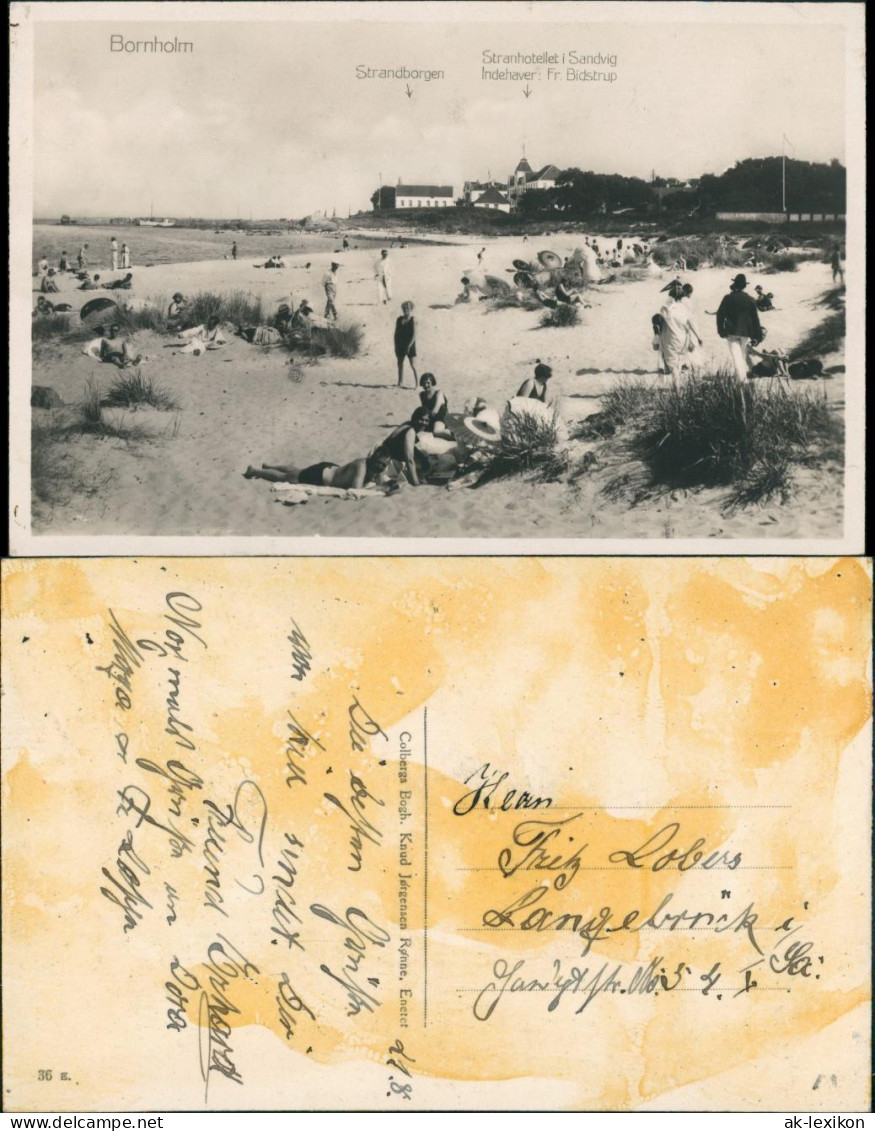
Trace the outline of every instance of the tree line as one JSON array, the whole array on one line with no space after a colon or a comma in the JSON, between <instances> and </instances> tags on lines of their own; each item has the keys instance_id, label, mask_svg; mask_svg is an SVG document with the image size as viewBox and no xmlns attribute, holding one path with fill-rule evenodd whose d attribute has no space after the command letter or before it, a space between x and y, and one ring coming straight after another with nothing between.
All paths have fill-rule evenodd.
<instances>
[{"instance_id":1,"label":"tree line","mask_svg":"<svg viewBox=\"0 0 875 1131\"><path fill-rule=\"evenodd\" d=\"M780 211L785 198L788 211L811 211L845 213L846 169L837 159L825 164L787 159L785 168L781 157L743 159L720 175L707 174L686 186L656 177L652 180L569 168L558 174L555 188L527 191L520 200L519 212L528 216L564 214L569 217L581 217L621 210L709 215L717 211Z\"/></svg>"}]
</instances>

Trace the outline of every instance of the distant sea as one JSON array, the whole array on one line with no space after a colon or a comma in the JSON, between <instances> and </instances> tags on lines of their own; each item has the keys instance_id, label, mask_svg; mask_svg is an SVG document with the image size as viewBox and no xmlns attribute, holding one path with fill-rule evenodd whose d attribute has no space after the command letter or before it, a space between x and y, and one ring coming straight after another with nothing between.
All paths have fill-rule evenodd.
<instances>
[{"instance_id":1,"label":"distant sea","mask_svg":"<svg viewBox=\"0 0 875 1131\"><path fill-rule=\"evenodd\" d=\"M110 225L57 225L36 223L33 227L33 258L34 268L44 254L52 267L56 266L62 250L74 262L82 243L89 243L88 264L98 270L110 268L110 241L113 236L130 247L132 265L137 267L178 262L189 262L230 258L231 246L236 239L239 259L264 260L277 253L289 257L340 249L343 233L303 233L297 230L272 234L255 231L217 233L211 230ZM372 241L350 235L351 243L367 244Z\"/></svg>"}]
</instances>

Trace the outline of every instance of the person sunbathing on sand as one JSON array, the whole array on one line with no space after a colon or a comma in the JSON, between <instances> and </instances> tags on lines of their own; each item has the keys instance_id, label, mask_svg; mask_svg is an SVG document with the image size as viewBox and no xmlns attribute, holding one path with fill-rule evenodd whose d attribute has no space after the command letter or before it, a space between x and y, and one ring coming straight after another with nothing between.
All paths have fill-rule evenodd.
<instances>
[{"instance_id":1,"label":"person sunbathing on sand","mask_svg":"<svg viewBox=\"0 0 875 1131\"><path fill-rule=\"evenodd\" d=\"M55 273L54 268L49 268L46 274L42 279L40 289L42 293L59 293L59 288L54 277Z\"/></svg>"},{"instance_id":2,"label":"person sunbathing on sand","mask_svg":"<svg viewBox=\"0 0 875 1131\"><path fill-rule=\"evenodd\" d=\"M102 284L102 289L109 289L113 290L118 289L131 289L133 278L132 273L128 273L123 279L117 280L111 282Z\"/></svg>"},{"instance_id":3,"label":"person sunbathing on sand","mask_svg":"<svg viewBox=\"0 0 875 1131\"><path fill-rule=\"evenodd\" d=\"M407 480L414 486L420 486L420 471L427 471L428 459L417 450L418 437L422 429L412 423L404 423L395 428L373 454L382 453L404 469Z\"/></svg>"},{"instance_id":4,"label":"person sunbathing on sand","mask_svg":"<svg viewBox=\"0 0 875 1131\"><path fill-rule=\"evenodd\" d=\"M109 335L101 340L99 350L100 361L115 364L119 369L138 364L141 360L141 355L133 356L132 347L128 340L120 336L120 328L118 324L111 324L109 331Z\"/></svg>"},{"instance_id":5,"label":"person sunbathing on sand","mask_svg":"<svg viewBox=\"0 0 875 1131\"><path fill-rule=\"evenodd\" d=\"M205 350L213 350L225 344L226 340L221 332L221 321L218 316L214 315L208 319L206 323L181 332L178 344L182 345L181 352L198 355Z\"/></svg>"},{"instance_id":6,"label":"person sunbathing on sand","mask_svg":"<svg viewBox=\"0 0 875 1131\"><path fill-rule=\"evenodd\" d=\"M86 275L84 282L77 288L81 290L86 290L99 289L100 287L99 281L100 277L100 274L95 274L91 280Z\"/></svg>"},{"instance_id":7,"label":"person sunbathing on sand","mask_svg":"<svg viewBox=\"0 0 875 1131\"><path fill-rule=\"evenodd\" d=\"M758 357L760 361L751 367L750 374L756 377L777 377L789 382L790 376L788 366L789 356L780 350L761 350L749 345L748 354Z\"/></svg>"},{"instance_id":8,"label":"person sunbathing on sand","mask_svg":"<svg viewBox=\"0 0 875 1131\"><path fill-rule=\"evenodd\" d=\"M250 465L243 474L245 478L263 479L272 482L295 483L316 486L325 486L346 489L360 489L369 483L374 483L388 466L389 456L379 448L368 457L361 457L343 465L325 461L300 469L292 465L272 465L262 464L260 469Z\"/></svg>"}]
</instances>

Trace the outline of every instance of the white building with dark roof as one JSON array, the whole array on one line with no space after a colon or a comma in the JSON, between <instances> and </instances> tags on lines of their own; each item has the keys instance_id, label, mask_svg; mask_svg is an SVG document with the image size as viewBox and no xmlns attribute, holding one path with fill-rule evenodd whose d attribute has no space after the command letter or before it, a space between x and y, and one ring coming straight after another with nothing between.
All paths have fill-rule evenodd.
<instances>
[{"instance_id":1,"label":"white building with dark roof","mask_svg":"<svg viewBox=\"0 0 875 1131\"><path fill-rule=\"evenodd\" d=\"M454 203L454 186L423 185L403 185L399 183L395 188L395 208L451 207Z\"/></svg>"},{"instance_id":2,"label":"white building with dark roof","mask_svg":"<svg viewBox=\"0 0 875 1131\"><path fill-rule=\"evenodd\" d=\"M546 165L535 172L524 155L508 179L507 194L512 208L517 207L522 196L528 191L534 189L553 189L560 171L554 164Z\"/></svg>"},{"instance_id":3,"label":"white building with dark roof","mask_svg":"<svg viewBox=\"0 0 875 1131\"><path fill-rule=\"evenodd\" d=\"M511 208L510 202L506 194L493 187L491 187L478 196L475 196L472 202L474 207L500 211L505 212L510 212Z\"/></svg>"}]
</instances>

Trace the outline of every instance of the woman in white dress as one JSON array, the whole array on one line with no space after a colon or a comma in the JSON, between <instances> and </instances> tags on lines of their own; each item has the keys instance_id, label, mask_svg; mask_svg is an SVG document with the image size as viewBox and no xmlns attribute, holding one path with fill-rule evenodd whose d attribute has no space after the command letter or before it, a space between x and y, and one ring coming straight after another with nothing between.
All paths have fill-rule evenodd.
<instances>
[{"instance_id":1,"label":"woman in white dress","mask_svg":"<svg viewBox=\"0 0 875 1131\"><path fill-rule=\"evenodd\" d=\"M680 383L682 366L690 364L691 355L697 347L702 345L702 340L693 323L692 309L682 293L675 298L669 297L660 311L662 321L660 333L660 350L664 365L675 387Z\"/></svg>"}]
</instances>

